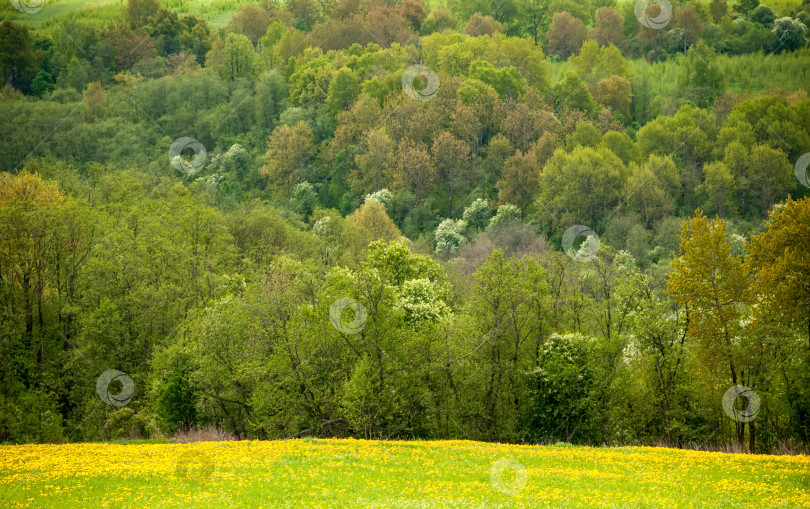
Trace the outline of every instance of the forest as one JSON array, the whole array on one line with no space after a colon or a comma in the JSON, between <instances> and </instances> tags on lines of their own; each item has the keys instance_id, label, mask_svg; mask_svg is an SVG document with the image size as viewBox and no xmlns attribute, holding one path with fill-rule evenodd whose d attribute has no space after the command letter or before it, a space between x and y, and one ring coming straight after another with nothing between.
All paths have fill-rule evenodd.
<instances>
[{"instance_id":1,"label":"forest","mask_svg":"<svg viewBox=\"0 0 810 509\"><path fill-rule=\"evenodd\" d=\"M134 0L70 10L55 2L15 0L2 7L0 31L0 443L52 443L162 437L194 429L216 428L239 438L349 437L375 439L461 439L515 443L629 444L705 448L729 446L752 453L809 450L810 433L810 1L550 0L278 0L201 2Z\"/></svg>"}]
</instances>

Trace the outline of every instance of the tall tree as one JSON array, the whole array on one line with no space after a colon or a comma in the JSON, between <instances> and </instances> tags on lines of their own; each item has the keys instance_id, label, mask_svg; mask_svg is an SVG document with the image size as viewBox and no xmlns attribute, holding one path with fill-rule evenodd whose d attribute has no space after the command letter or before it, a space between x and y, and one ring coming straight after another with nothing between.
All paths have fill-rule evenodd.
<instances>
[{"instance_id":1,"label":"tall tree","mask_svg":"<svg viewBox=\"0 0 810 509\"><path fill-rule=\"evenodd\" d=\"M370 193L375 192L389 185L396 158L395 154L396 146L384 126L367 133L359 146L359 152L355 159L357 166L349 173L349 182L353 189L361 193Z\"/></svg>"},{"instance_id":2,"label":"tall tree","mask_svg":"<svg viewBox=\"0 0 810 509\"><path fill-rule=\"evenodd\" d=\"M124 13L124 18L131 29L138 29L148 24L149 18L155 14L160 8L159 0L127 0L127 4Z\"/></svg>"},{"instance_id":3,"label":"tall tree","mask_svg":"<svg viewBox=\"0 0 810 509\"><path fill-rule=\"evenodd\" d=\"M719 24L722 19L728 15L728 5L727 0L711 0L709 7L709 11L715 24Z\"/></svg>"},{"instance_id":4,"label":"tall tree","mask_svg":"<svg viewBox=\"0 0 810 509\"><path fill-rule=\"evenodd\" d=\"M684 52L699 40L700 33L703 27L698 13L694 5L689 4L682 7L675 7L674 17L676 24L683 32L683 50Z\"/></svg>"},{"instance_id":5,"label":"tall tree","mask_svg":"<svg viewBox=\"0 0 810 509\"><path fill-rule=\"evenodd\" d=\"M672 262L672 270L667 281L667 290L681 308L685 309L687 314L687 336L698 343L703 361L704 369L715 370L724 365L732 385L742 384L745 360L741 358L740 337L745 334L742 317L747 303L746 274L742 259L732 253L732 243L725 229L725 222L721 219L707 219L699 209L692 218L683 223L679 239L680 245L679 253ZM745 423L735 421L738 441L743 445ZM754 452L755 439L754 424L750 421L750 452Z\"/></svg>"},{"instance_id":6,"label":"tall tree","mask_svg":"<svg viewBox=\"0 0 810 509\"><path fill-rule=\"evenodd\" d=\"M464 168L470 164L469 157L469 147L463 142L448 132L444 131L435 138L431 150L433 164L436 170L437 180L444 186L448 196L448 218L452 217L452 210L453 190L462 180Z\"/></svg>"},{"instance_id":7,"label":"tall tree","mask_svg":"<svg viewBox=\"0 0 810 509\"><path fill-rule=\"evenodd\" d=\"M241 6L233 16L229 24L232 29L247 36L254 46L265 35L272 20L268 12L257 4L248 3Z\"/></svg>"},{"instance_id":8,"label":"tall tree","mask_svg":"<svg viewBox=\"0 0 810 509\"><path fill-rule=\"evenodd\" d=\"M247 36L241 34L229 33L226 38L222 50L222 59L218 71L223 80L230 81L245 77L251 79L257 75L260 69L259 55L254 51L253 45Z\"/></svg>"},{"instance_id":9,"label":"tall tree","mask_svg":"<svg viewBox=\"0 0 810 509\"><path fill-rule=\"evenodd\" d=\"M553 218L553 227L569 226L575 224L596 225L598 221L603 220L619 202L626 177L626 170L621 160L606 148L601 146L596 148L584 147L577 147L569 154L559 148L543 167L540 182L540 192L536 206L538 211L542 211L544 216Z\"/></svg>"},{"instance_id":10,"label":"tall tree","mask_svg":"<svg viewBox=\"0 0 810 509\"><path fill-rule=\"evenodd\" d=\"M330 114L334 117L339 113L348 109L359 94L361 89L359 80L353 71L345 67L337 71L329 85L328 93L326 101L326 105Z\"/></svg>"},{"instance_id":11,"label":"tall tree","mask_svg":"<svg viewBox=\"0 0 810 509\"><path fill-rule=\"evenodd\" d=\"M274 129L268 140L264 166L259 169L259 173L267 177L271 185L285 196L289 196L290 191L295 184L306 181L306 169L316 150L313 141L312 131L306 122L300 121L295 126L281 125Z\"/></svg>"},{"instance_id":12,"label":"tall tree","mask_svg":"<svg viewBox=\"0 0 810 509\"><path fill-rule=\"evenodd\" d=\"M597 9L595 16L595 25L590 31L589 37L596 41L602 46L606 47L612 44L620 47L625 41L623 33L623 19L621 13L610 7L601 7Z\"/></svg>"},{"instance_id":13,"label":"tall tree","mask_svg":"<svg viewBox=\"0 0 810 509\"><path fill-rule=\"evenodd\" d=\"M613 75L608 78L604 78L598 81L594 98L597 102L612 109L616 112L621 113L624 119L630 119L630 108L632 100L631 84L627 79L621 76Z\"/></svg>"},{"instance_id":14,"label":"tall tree","mask_svg":"<svg viewBox=\"0 0 810 509\"><path fill-rule=\"evenodd\" d=\"M764 304L774 309L780 321L805 329L807 336L807 345L810 352L810 270L810 237L807 233L810 229L810 198L806 197L799 200L788 200L773 209L766 223L766 230L752 237L749 247L750 257L745 260L755 275L754 282L757 295L766 296Z\"/></svg>"},{"instance_id":15,"label":"tall tree","mask_svg":"<svg viewBox=\"0 0 810 509\"><path fill-rule=\"evenodd\" d=\"M527 30L531 36L535 45L539 45L539 37L547 30L548 24L548 14L549 0L522 0L518 3L521 14L521 19L525 20Z\"/></svg>"},{"instance_id":16,"label":"tall tree","mask_svg":"<svg viewBox=\"0 0 810 509\"><path fill-rule=\"evenodd\" d=\"M521 219L525 214L526 208L535 196L539 188L540 169L535 160L534 152L530 150L525 154L518 151L506 160L501 171L501 176L496 185L498 192L498 198L501 203L511 203L519 207L521 211Z\"/></svg>"},{"instance_id":17,"label":"tall tree","mask_svg":"<svg viewBox=\"0 0 810 509\"><path fill-rule=\"evenodd\" d=\"M578 52L585 36L585 28L582 21L574 17L569 12L554 12L549 30L547 34L548 40L547 48L550 53L556 54L564 59Z\"/></svg>"},{"instance_id":18,"label":"tall tree","mask_svg":"<svg viewBox=\"0 0 810 509\"><path fill-rule=\"evenodd\" d=\"M2 73L3 82L12 86L23 92L28 92L28 87L36 72L37 63L33 48L33 41L26 26L17 24L8 19L4 19L0 24L0 69Z\"/></svg>"},{"instance_id":19,"label":"tall tree","mask_svg":"<svg viewBox=\"0 0 810 509\"><path fill-rule=\"evenodd\" d=\"M687 88L685 95L701 108L712 104L715 97L721 93L725 86L724 78L717 64L714 51L701 40L687 51L682 73L679 82L680 86Z\"/></svg>"}]
</instances>

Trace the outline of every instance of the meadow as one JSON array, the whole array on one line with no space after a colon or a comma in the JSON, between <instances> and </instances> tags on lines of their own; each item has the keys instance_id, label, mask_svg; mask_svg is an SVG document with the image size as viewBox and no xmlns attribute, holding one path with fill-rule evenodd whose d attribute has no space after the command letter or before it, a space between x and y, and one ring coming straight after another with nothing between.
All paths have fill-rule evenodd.
<instances>
[{"instance_id":1,"label":"meadow","mask_svg":"<svg viewBox=\"0 0 810 509\"><path fill-rule=\"evenodd\" d=\"M309 508L810 507L810 0L0 0L0 456L0 507L304 507Z\"/></svg>"},{"instance_id":2,"label":"meadow","mask_svg":"<svg viewBox=\"0 0 810 509\"><path fill-rule=\"evenodd\" d=\"M592 448L567 445L538 446L510 445L465 441L372 441L348 439L303 440L200 442L189 444L147 443L111 444L18 445L0 447L0 506L13 508L40 507L342 507L453 508L558 507L810 507L810 456L747 455L647 447Z\"/></svg>"},{"instance_id":3,"label":"meadow","mask_svg":"<svg viewBox=\"0 0 810 509\"><path fill-rule=\"evenodd\" d=\"M15 9L10 2L4 2L0 9L0 17L12 19L21 24L39 28L56 27L65 22L80 20L97 22L103 24L109 24L120 18L126 2L122 0L46 0L42 9L35 12L25 14ZM182 15L190 13L204 19L213 27L224 27L239 7L249 0L169 0L161 3L165 7L175 11Z\"/></svg>"}]
</instances>

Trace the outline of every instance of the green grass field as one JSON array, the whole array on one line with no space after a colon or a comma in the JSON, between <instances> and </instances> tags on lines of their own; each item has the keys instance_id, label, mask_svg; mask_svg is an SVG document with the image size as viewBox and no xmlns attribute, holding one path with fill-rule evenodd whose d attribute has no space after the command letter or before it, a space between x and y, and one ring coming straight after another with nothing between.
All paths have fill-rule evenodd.
<instances>
[{"instance_id":1,"label":"green grass field","mask_svg":"<svg viewBox=\"0 0 810 509\"><path fill-rule=\"evenodd\" d=\"M39 11L28 14L22 13L15 9L8 0L2 0L0 7L0 16L15 20L16 22L39 27L72 19L85 18L107 23L119 16L127 0L44 0L44 4ZM191 13L201 17L214 27L222 27L226 25L239 6L252 0L161 0L161 5L176 11L180 14ZM770 6L779 14L785 14L793 7L800 4L801 0L761 0L762 4ZM446 7L446 0L430 0L425 3L430 10ZM40 0L22 0L37 5ZM618 0L618 4L634 0Z\"/></svg>"},{"instance_id":2,"label":"green grass field","mask_svg":"<svg viewBox=\"0 0 810 509\"><path fill-rule=\"evenodd\" d=\"M356 440L304 440L278 441L202 442L187 445L146 443L122 444L29 445L0 447L0 507L219 507L416 508L598 507L810 507L810 457L727 454L656 448L595 448L567 446L519 446L460 441L409 442L380 442Z\"/></svg>"},{"instance_id":3,"label":"green grass field","mask_svg":"<svg viewBox=\"0 0 810 509\"><path fill-rule=\"evenodd\" d=\"M35 27L46 27L69 20L81 20L93 21L105 24L111 22L121 15L122 10L126 4L126 0L45 0L45 4L36 12L26 13L21 12L14 8L8 0L3 0L0 10L0 16L12 19L16 22ZM219 28L227 24L240 5L251 0L162 0L161 5L176 12L181 16L187 13L192 13L206 20L211 26ZM34 0L26 0L33 4Z\"/></svg>"}]
</instances>

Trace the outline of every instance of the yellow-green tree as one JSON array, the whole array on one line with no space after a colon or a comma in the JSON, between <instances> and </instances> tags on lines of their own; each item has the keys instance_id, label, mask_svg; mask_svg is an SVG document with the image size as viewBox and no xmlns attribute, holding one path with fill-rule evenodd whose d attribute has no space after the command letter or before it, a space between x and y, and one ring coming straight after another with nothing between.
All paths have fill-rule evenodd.
<instances>
[{"instance_id":1,"label":"yellow-green tree","mask_svg":"<svg viewBox=\"0 0 810 509\"><path fill-rule=\"evenodd\" d=\"M257 75L260 69L260 63L259 56L254 50L253 45L248 37L241 34L231 33L226 37L222 51L222 59L219 68L219 73L223 80L230 81L245 77L252 79Z\"/></svg>"},{"instance_id":2,"label":"yellow-green tree","mask_svg":"<svg viewBox=\"0 0 810 509\"><path fill-rule=\"evenodd\" d=\"M375 200L368 200L362 206L346 217L343 234L342 241L350 258L356 261L363 258L367 246L373 241L382 240L388 242L400 240L402 235L397 227L387 214L383 205Z\"/></svg>"},{"instance_id":3,"label":"yellow-green tree","mask_svg":"<svg viewBox=\"0 0 810 509\"><path fill-rule=\"evenodd\" d=\"M526 208L531 202L539 188L540 170L534 159L534 152L530 150L526 155L518 151L505 161L500 178L497 183L498 195L500 203L513 203L521 209L521 217L524 216Z\"/></svg>"},{"instance_id":4,"label":"yellow-green tree","mask_svg":"<svg viewBox=\"0 0 810 509\"><path fill-rule=\"evenodd\" d=\"M305 173L307 166L315 153L315 149L312 132L308 124L301 120L296 126L282 125L275 128L267 143L267 151L265 155L265 165L259 169L259 173L267 178L272 186L287 196L292 186L305 180Z\"/></svg>"},{"instance_id":5,"label":"yellow-green tree","mask_svg":"<svg viewBox=\"0 0 810 509\"><path fill-rule=\"evenodd\" d=\"M806 197L799 200L790 199L775 207L766 223L768 229L752 238L749 247L750 255L746 261L754 275L754 288L765 304L776 312L781 322L803 328L807 331L809 350L810 345L810 233L810 199Z\"/></svg>"},{"instance_id":6,"label":"yellow-green tree","mask_svg":"<svg viewBox=\"0 0 810 509\"><path fill-rule=\"evenodd\" d=\"M725 229L725 223L721 218L709 219L698 209L693 217L683 223L679 239L681 248L672 263L672 270L667 281L667 291L687 314L687 338L695 342L697 355L704 369L714 376L730 376L732 386L742 382L746 364L743 354L742 339L745 334L743 320L748 291L746 273L742 258L732 253L732 243ZM744 440L745 422L735 422L738 441L742 446ZM753 420L749 425L750 452L754 451L755 437Z\"/></svg>"},{"instance_id":7,"label":"yellow-green tree","mask_svg":"<svg viewBox=\"0 0 810 509\"><path fill-rule=\"evenodd\" d=\"M12 298L23 318L26 336L32 341L35 324L43 326L43 304L55 276L49 262L58 224L58 212L64 199L55 184L45 182L39 175L25 172L15 175L0 172L0 231L0 269L5 283L9 285L6 291L21 292L16 299Z\"/></svg>"},{"instance_id":8,"label":"yellow-green tree","mask_svg":"<svg viewBox=\"0 0 810 509\"><path fill-rule=\"evenodd\" d=\"M465 166L470 164L469 159L469 147L463 142L450 133L445 131L438 135L435 139L431 150L433 163L436 169L436 175L439 182L446 189L448 196L448 217L452 217L453 191L461 181L461 174Z\"/></svg>"}]
</instances>

